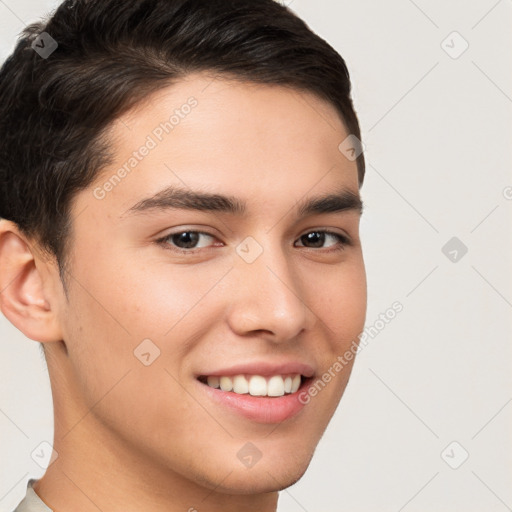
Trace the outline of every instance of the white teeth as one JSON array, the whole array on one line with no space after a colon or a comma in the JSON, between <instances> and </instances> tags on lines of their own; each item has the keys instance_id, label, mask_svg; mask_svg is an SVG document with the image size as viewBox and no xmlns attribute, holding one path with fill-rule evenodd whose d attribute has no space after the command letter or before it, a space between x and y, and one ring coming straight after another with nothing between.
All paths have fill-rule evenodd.
<instances>
[{"instance_id":1,"label":"white teeth","mask_svg":"<svg viewBox=\"0 0 512 512\"><path fill-rule=\"evenodd\" d=\"M286 393L290 393L292 388L292 377L288 376L284 379L284 392Z\"/></svg>"},{"instance_id":2,"label":"white teeth","mask_svg":"<svg viewBox=\"0 0 512 512\"><path fill-rule=\"evenodd\" d=\"M275 375L267 378L259 375L254 375L250 376L241 374L232 377L226 376L207 376L207 385L213 388L219 388L223 391L228 392L233 392L239 394L249 394L253 396L264 396L277 397L296 392L300 386L301 382L301 374L295 374L283 376L281 375Z\"/></svg>"},{"instance_id":3,"label":"white teeth","mask_svg":"<svg viewBox=\"0 0 512 512\"><path fill-rule=\"evenodd\" d=\"M263 396L267 395L267 383L265 378L261 376L255 375L250 378L249 385L249 394L253 396Z\"/></svg>"},{"instance_id":4,"label":"white teeth","mask_svg":"<svg viewBox=\"0 0 512 512\"><path fill-rule=\"evenodd\" d=\"M233 387L233 383L231 378L226 376L222 376L221 378L220 376L220 389L223 391L232 391Z\"/></svg>"},{"instance_id":5,"label":"white teeth","mask_svg":"<svg viewBox=\"0 0 512 512\"><path fill-rule=\"evenodd\" d=\"M249 384L246 378L242 375L238 375L234 377L233 382L233 390L235 393L242 394L247 394L249 391Z\"/></svg>"},{"instance_id":6,"label":"white teeth","mask_svg":"<svg viewBox=\"0 0 512 512\"><path fill-rule=\"evenodd\" d=\"M291 392L294 393L299 389L301 381L301 379L300 375L295 375L293 378Z\"/></svg>"},{"instance_id":7,"label":"white teeth","mask_svg":"<svg viewBox=\"0 0 512 512\"><path fill-rule=\"evenodd\" d=\"M268 396L280 396L284 395L284 382L282 376L274 376L269 379L267 386L267 392ZM300 381L300 375L299 378Z\"/></svg>"}]
</instances>

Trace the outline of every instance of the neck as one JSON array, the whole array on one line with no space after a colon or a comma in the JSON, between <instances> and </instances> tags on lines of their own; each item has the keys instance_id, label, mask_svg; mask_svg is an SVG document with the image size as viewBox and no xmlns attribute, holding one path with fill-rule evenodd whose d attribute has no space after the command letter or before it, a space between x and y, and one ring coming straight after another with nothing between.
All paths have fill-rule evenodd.
<instances>
[{"instance_id":1,"label":"neck","mask_svg":"<svg viewBox=\"0 0 512 512\"><path fill-rule=\"evenodd\" d=\"M52 380L55 424L54 449L58 456L40 480L34 484L34 490L50 509L56 512L96 512L100 511L119 512L138 512L142 510L150 512L201 512L205 510L212 512L276 512L278 496L276 491L251 494L249 490L242 494L230 493L229 488L236 488L234 471L219 472L217 482L203 482L199 474L196 478L186 477L176 472L166 460L150 457L140 446L135 446L112 431L94 415L95 406L89 408L70 398L75 394L70 387L70 381L57 383ZM66 397L58 392L66 388Z\"/></svg>"},{"instance_id":2,"label":"neck","mask_svg":"<svg viewBox=\"0 0 512 512\"><path fill-rule=\"evenodd\" d=\"M100 431L88 432L84 425L78 425L66 435L56 424L54 447L58 455L45 474L34 486L34 490L46 504L56 512L71 510L78 512L95 512L99 510L113 512L138 512L142 510L150 512L200 512L205 509L211 512L231 512L276 512L278 492L260 494L229 494L218 492L218 488L229 487L229 475L219 475L218 487L204 486L152 461L148 461L143 455L131 452L123 446L124 442ZM89 420L83 423L90 425L93 421Z\"/></svg>"}]
</instances>

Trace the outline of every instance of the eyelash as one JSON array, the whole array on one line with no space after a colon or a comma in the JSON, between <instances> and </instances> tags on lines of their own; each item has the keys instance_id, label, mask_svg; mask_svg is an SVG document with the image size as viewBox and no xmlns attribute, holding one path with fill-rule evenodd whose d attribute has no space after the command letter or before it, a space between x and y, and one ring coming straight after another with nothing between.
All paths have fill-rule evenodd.
<instances>
[{"instance_id":1,"label":"eyelash","mask_svg":"<svg viewBox=\"0 0 512 512\"><path fill-rule=\"evenodd\" d=\"M215 238L215 236L206 232L195 230L183 230L177 232L171 233L163 237L156 240L156 243L160 244L164 249L169 250L183 254L194 254L199 251L212 248L212 246L186 249L174 246L169 243L172 237L185 233L195 233L200 235L204 235ZM332 236L338 239L338 243L333 246L326 249L302 246L298 247L304 247L311 250L320 250L326 253L341 251L345 250L346 246L352 245L350 239L345 235L329 230L311 230L300 236L299 239L311 233L317 233Z\"/></svg>"}]
</instances>

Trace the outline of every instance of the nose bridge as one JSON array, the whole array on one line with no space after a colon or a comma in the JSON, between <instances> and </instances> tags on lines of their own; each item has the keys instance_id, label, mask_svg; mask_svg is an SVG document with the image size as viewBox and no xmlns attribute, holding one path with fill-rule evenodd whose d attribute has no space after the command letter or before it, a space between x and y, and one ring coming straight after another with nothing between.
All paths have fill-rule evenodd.
<instances>
[{"instance_id":1,"label":"nose bridge","mask_svg":"<svg viewBox=\"0 0 512 512\"><path fill-rule=\"evenodd\" d=\"M256 245L254 239L243 242L237 249L238 256L235 265L235 278L239 281L230 319L232 328L240 334L246 334L251 331L265 331L273 334L274 339L284 340L292 338L300 333L306 326L309 315L309 311L304 301L301 286L293 269L291 260L286 254L280 242L268 236L263 243Z\"/></svg>"}]
</instances>

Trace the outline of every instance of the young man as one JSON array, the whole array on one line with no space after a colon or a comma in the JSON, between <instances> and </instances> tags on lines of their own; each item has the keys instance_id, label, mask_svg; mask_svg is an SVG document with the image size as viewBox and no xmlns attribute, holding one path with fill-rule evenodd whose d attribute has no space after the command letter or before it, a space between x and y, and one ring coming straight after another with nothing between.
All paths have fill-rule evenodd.
<instances>
[{"instance_id":1,"label":"young man","mask_svg":"<svg viewBox=\"0 0 512 512\"><path fill-rule=\"evenodd\" d=\"M294 484L304 473L347 384L354 357L339 358L354 349L366 315L366 281L359 232L364 161L359 147L360 131L350 96L350 79L343 59L289 10L273 0L76 0L63 3L48 22L30 26L0 72L0 283L2 312L22 333L43 345L51 379L55 421L54 453L44 477L31 483L18 511L276 511L279 490Z\"/></svg>"}]
</instances>

